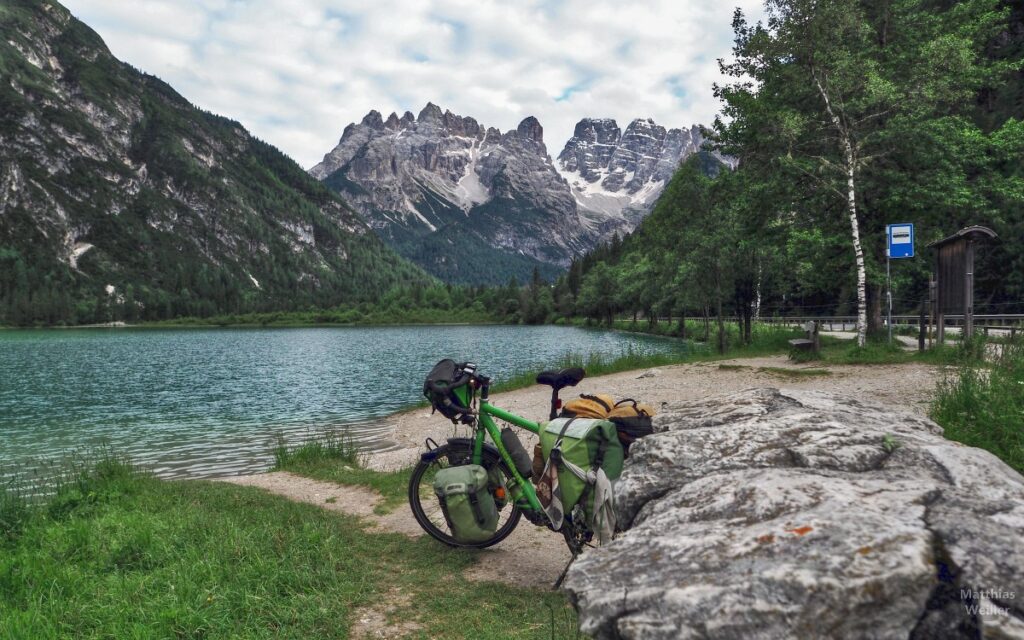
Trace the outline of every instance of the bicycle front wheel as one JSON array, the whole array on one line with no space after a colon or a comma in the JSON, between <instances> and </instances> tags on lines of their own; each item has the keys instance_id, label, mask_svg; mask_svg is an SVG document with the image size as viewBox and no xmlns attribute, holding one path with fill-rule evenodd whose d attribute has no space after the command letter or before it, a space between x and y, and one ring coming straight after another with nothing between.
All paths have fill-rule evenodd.
<instances>
[{"instance_id":1,"label":"bicycle front wheel","mask_svg":"<svg viewBox=\"0 0 1024 640\"><path fill-rule=\"evenodd\" d=\"M417 523L432 537L452 547L471 548L484 548L494 545L506 538L516 527L522 514L510 497L506 497L507 502L500 508L498 524L493 536L483 541L472 543L463 543L454 538L441 509L440 503L433 489L434 477L439 470L447 467L471 464L472 450L470 446L445 444L435 450L437 455L429 462L421 460L412 471L409 487L409 503ZM498 455L485 449L481 465L491 473L498 472L506 485L514 478L508 468Z\"/></svg>"}]
</instances>

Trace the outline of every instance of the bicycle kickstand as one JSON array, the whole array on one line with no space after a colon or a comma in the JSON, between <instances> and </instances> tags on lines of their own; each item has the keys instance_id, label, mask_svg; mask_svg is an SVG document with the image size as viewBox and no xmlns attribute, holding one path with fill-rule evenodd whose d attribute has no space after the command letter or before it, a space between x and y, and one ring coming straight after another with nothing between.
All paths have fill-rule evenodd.
<instances>
[{"instance_id":1,"label":"bicycle kickstand","mask_svg":"<svg viewBox=\"0 0 1024 640\"><path fill-rule=\"evenodd\" d=\"M576 559L576 554L574 554L570 560L566 565L560 574L552 588L556 590L560 588L564 580L571 565Z\"/></svg>"}]
</instances>

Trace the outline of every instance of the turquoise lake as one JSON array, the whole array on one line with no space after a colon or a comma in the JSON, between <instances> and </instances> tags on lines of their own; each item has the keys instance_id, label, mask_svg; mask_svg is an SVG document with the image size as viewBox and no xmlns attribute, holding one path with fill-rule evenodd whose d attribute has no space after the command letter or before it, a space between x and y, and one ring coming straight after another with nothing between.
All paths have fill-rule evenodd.
<instances>
[{"instance_id":1,"label":"turquoise lake","mask_svg":"<svg viewBox=\"0 0 1024 640\"><path fill-rule=\"evenodd\" d=\"M423 378L437 360L446 357L477 362L481 370L499 381L518 371L543 369L567 353L618 355L629 349L644 352L677 352L688 347L681 341L627 333L552 326L405 326L401 327L269 329L113 329L0 331L0 477L33 465L39 460L106 445L130 455L135 461L165 477L206 477L257 472L269 467L271 449L280 433L291 444L325 429L347 428L362 449L388 449L386 415L419 400Z\"/></svg>"}]
</instances>

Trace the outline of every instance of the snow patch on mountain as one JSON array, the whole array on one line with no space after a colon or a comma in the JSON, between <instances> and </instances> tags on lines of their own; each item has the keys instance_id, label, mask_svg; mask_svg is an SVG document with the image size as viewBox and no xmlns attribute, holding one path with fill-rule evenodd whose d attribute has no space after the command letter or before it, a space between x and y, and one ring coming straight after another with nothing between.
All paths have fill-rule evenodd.
<instances>
[{"instance_id":1,"label":"snow patch on mountain","mask_svg":"<svg viewBox=\"0 0 1024 640\"><path fill-rule=\"evenodd\" d=\"M703 146L705 138L700 127L694 126L687 129L666 129L650 119L634 119L623 132L612 118L584 118L575 127L574 133L556 160L556 169L569 185L582 217L601 236L632 231L639 222L653 207L665 186L679 165Z\"/></svg>"},{"instance_id":2,"label":"snow patch on mountain","mask_svg":"<svg viewBox=\"0 0 1024 640\"><path fill-rule=\"evenodd\" d=\"M481 150L482 141L476 140L468 151L470 160L466 166L464 175L458 180L452 193L455 200L467 213L473 206L487 202L490 198L489 191L480 179L476 169Z\"/></svg>"}]
</instances>

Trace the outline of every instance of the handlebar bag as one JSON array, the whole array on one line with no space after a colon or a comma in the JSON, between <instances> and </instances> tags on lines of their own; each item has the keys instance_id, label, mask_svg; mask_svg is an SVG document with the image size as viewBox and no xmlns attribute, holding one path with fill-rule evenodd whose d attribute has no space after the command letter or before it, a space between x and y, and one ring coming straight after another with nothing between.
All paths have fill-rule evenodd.
<instances>
[{"instance_id":1,"label":"handlebar bag","mask_svg":"<svg viewBox=\"0 0 1024 640\"><path fill-rule=\"evenodd\" d=\"M454 422L469 411L469 375L465 373L460 365L451 359L445 359L438 362L429 373L424 383L423 390L423 395L428 399L435 410L441 413Z\"/></svg>"},{"instance_id":2,"label":"handlebar bag","mask_svg":"<svg viewBox=\"0 0 1024 640\"><path fill-rule=\"evenodd\" d=\"M441 506L442 512L454 538L460 543L475 543L484 541L493 536L497 528L498 518L498 510L490 490L488 473L483 466L470 464L441 469L436 473L433 486Z\"/></svg>"},{"instance_id":3,"label":"handlebar bag","mask_svg":"<svg viewBox=\"0 0 1024 640\"><path fill-rule=\"evenodd\" d=\"M559 452L553 463L557 464L558 476L563 512L569 515L577 502L584 498L583 508L589 521L594 515L593 504L594 492L587 488L595 483L597 470L601 469L609 481L616 481L622 472L624 453L614 424L608 420L577 418L558 418L545 424L540 433L540 441L545 460L549 460L553 449L557 448ZM580 478L579 470L586 472L586 478Z\"/></svg>"}]
</instances>

